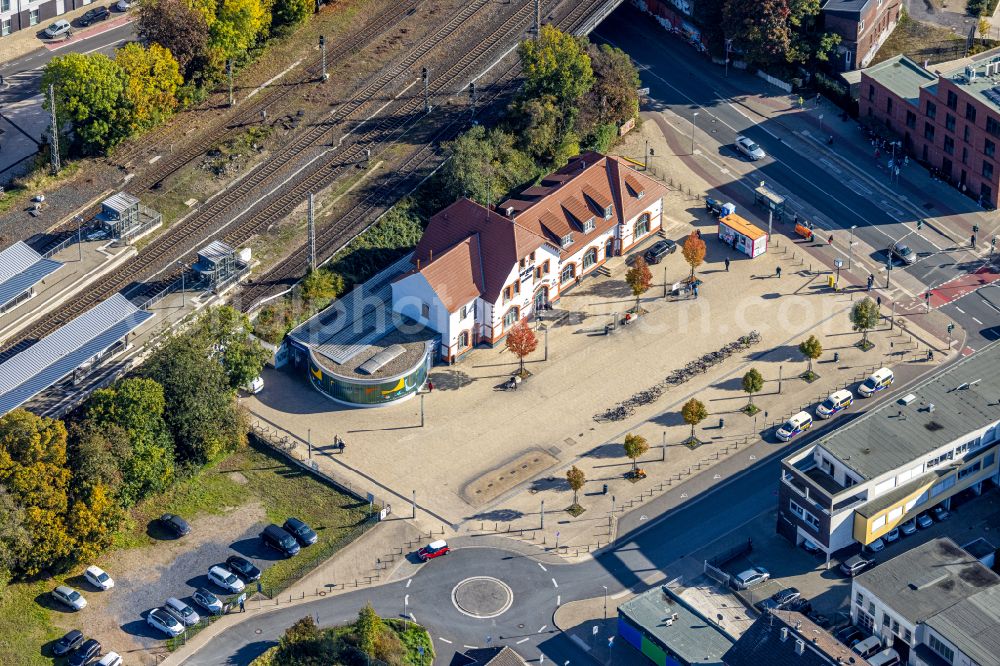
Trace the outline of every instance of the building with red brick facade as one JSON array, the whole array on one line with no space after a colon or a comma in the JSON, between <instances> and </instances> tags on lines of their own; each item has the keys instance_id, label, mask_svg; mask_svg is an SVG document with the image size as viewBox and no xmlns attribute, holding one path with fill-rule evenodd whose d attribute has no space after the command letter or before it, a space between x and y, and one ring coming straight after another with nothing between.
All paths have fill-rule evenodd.
<instances>
[{"instance_id":1,"label":"building with red brick facade","mask_svg":"<svg viewBox=\"0 0 1000 666\"><path fill-rule=\"evenodd\" d=\"M833 62L838 69L848 71L866 67L897 24L902 7L902 0L826 0L822 7L822 14L826 31L838 34L842 40Z\"/></svg>"},{"instance_id":2,"label":"building with red brick facade","mask_svg":"<svg viewBox=\"0 0 1000 666\"><path fill-rule=\"evenodd\" d=\"M905 56L898 56L862 71L860 90L860 116L882 125L901 138L906 152L928 166L939 170L943 178L982 204L996 207L1000 188L1000 164L996 146L1000 143L1000 55L994 50L974 57L937 65L932 73Z\"/></svg>"}]
</instances>

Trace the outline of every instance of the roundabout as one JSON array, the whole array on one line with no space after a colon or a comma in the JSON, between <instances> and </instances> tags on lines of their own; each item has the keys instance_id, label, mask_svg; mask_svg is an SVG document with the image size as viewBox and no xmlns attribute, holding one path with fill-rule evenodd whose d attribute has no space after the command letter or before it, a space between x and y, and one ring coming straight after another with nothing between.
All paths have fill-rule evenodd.
<instances>
[{"instance_id":1,"label":"roundabout","mask_svg":"<svg viewBox=\"0 0 1000 666\"><path fill-rule=\"evenodd\" d=\"M479 619L488 619L498 617L507 611L513 603L513 592L507 584L495 578L486 576L476 576L462 580L452 590L452 603L463 614Z\"/></svg>"}]
</instances>

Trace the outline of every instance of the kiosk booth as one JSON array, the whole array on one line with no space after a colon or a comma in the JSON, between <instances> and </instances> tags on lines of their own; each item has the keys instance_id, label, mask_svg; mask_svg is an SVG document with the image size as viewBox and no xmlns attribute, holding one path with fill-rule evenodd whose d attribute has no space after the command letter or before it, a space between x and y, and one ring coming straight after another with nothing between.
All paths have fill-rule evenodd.
<instances>
[{"instance_id":1,"label":"kiosk booth","mask_svg":"<svg viewBox=\"0 0 1000 666\"><path fill-rule=\"evenodd\" d=\"M768 237L767 233L735 213L719 218L719 239L737 250L753 258L766 252Z\"/></svg>"},{"instance_id":2,"label":"kiosk booth","mask_svg":"<svg viewBox=\"0 0 1000 666\"><path fill-rule=\"evenodd\" d=\"M773 213L773 217L780 222L783 218L785 210L785 198L769 189L762 180L761 183L754 191L755 195L755 203L762 206Z\"/></svg>"}]
</instances>

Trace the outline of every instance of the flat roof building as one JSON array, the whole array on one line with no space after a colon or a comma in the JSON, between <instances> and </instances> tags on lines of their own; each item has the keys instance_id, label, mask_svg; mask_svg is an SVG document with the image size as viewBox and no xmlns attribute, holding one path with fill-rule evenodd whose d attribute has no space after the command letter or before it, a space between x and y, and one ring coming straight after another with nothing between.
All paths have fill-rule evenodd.
<instances>
[{"instance_id":1,"label":"flat roof building","mask_svg":"<svg viewBox=\"0 0 1000 666\"><path fill-rule=\"evenodd\" d=\"M742 635L723 657L724 666L841 666L845 664L856 666L869 666L869 662L853 651L802 613L788 611L764 612Z\"/></svg>"},{"instance_id":2,"label":"flat roof building","mask_svg":"<svg viewBox=\"0 0 1000 666\"><path fill-rule=\"evenodd\" d=\"M78 373L86 373L111 356L126 348L128 335L155 315L139 309L121 294L115 294L29 347L19 352L0 364L0 416L20 407L40 393L64 381L77 379Z\"/></svg>"},{"instance_id":3,"label":"flat roof building","mask_svg":"<svg viewBox=\"0 0 1000 666\"><path fill-rule=\"evenodd\" d=\"M665 586L660 586L639 595L621 604L618 609L618 634L633 647L659 666L679 664L683 666L700 665L723 665L723 657L734 645L734 639L726 632L686 603Z\"/></svg>"},{"instance_id":4,"label":"flat roof building","mask_svg":"<svg viewBox=\"0 0 1000 666\"><path fill-rule=\"evenodd\" d=\"M808 539L829 554L858 543L867 544L939 503L949 507L951 496L970 487L979 491L984 481L998 482L997 446L1000 441L1000 400L1000 346L996 342L921 381L899 401L884 403L818 439L783 460L779 491L778 531L797 544Z\"/></svg>"},{"instance_id":5,"label":"flat roof building","mask_svg":"<svg viewBox=\"0 0 1000 666\"><path fill-rule=\"evenodd\" d=\"M938 666L942 664L976 664L980 666L1000 666L1000 577L946 536L926 542L854 577L852 584L851 620L861 628L880 637L884 645L894 649L901 655L901 662L922 666Z\"/></svg>"},{"instance_id":6,"label":"flat roof building","mask_svg":"<svg viewBox=\"0 0 1000 666\"><path fill-rule=\"evenodd\" d=\"M34 296L34 286L63 266L61 262L45 258L21 240L0 252L0 314L6 312Z\"/></svg>"}]
</instances>

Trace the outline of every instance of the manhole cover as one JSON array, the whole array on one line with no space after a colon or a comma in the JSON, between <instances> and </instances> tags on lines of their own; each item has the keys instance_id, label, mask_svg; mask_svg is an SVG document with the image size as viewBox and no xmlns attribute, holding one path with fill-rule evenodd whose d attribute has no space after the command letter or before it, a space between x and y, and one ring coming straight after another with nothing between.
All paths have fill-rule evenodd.
<instances>
[{"instance_id":1,"label":"manhole cover","mask_svg":"<svg viewBox=\"0 0 1000 666\"><path fill-rule=\"evenodd\" d=\"M456 608L461 612L469 616L477 618L491 618L499 616L508 610L512 604L513 594L509 586L496 578L481 576L468 578L458 583L452 590L452 601Z\"/></svg>"}]
</instances>

